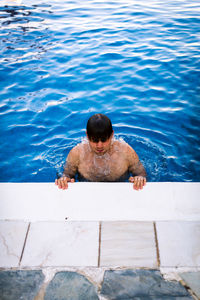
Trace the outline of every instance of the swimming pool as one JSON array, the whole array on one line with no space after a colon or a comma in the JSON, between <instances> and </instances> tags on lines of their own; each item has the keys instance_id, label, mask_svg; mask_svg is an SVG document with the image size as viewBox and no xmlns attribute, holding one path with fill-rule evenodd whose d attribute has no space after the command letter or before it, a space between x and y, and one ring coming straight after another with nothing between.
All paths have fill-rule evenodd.
<instances>
[{"instance_id":1,"label":"swimming pool","mask_svg":"<svg viewBox=\"0 0 200 300\"><path fill-rule=\"evenodd\" d=\"M0 20L1 24L0 37L0 116L1 145L0 166L0 182L46 182L54 180L57 172L61 172L64 161L70 149L84 137L87 119L94 113L100 112L108 115L112 120L116 138L122 138L136 150L147 171L149 181L200 181L200 146L199 142L200 108L200 22L199 1L180 0L172 1L134 1L123 0L115 1L45 1L31 0L24 0L21 6L0 6Z\"/></svg>"}]
</instances>

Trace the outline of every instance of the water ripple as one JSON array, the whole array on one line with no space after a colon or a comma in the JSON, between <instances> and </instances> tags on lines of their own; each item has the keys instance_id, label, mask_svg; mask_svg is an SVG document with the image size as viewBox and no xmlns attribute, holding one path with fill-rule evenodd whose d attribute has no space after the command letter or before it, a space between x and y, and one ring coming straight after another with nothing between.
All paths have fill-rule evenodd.
<instances>
[{"instance_id":1,"label":"water ripple","mask_svg":"<svg viewBox=\"0 0 200 300\"><path fill-rule=\"evenodd\" d=\"M200 108L200 56L199 47L200 43L199 26L200 15L198 1L181 0L163 2L158 0L136 1L121 0L117 1L84 1L74 0L64 3L59 0L50 0L45 4L38 0L23 0L22 6L5 5L5 0L0 5L0 72L1 158L0 164L1 174L1 181L53 181L57 172L61 172L66 156L71 148L84 137L87 118L98 111L107 114L112 120L117 138L124 138L138 153L147 170L149 181L200 181L200 146L199 142Z\"/></svg>"}]
</instances>

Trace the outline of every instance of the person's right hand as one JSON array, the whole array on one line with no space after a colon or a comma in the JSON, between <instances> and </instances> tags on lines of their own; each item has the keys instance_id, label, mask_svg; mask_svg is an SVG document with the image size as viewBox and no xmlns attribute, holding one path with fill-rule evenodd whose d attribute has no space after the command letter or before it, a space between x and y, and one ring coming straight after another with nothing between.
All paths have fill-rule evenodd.
<instances>
[{"instance_id":1,"label":"person's right hand","mask_svg":"<svg viewBox=\"0 0 200 300\"><path fill-rule=\"evenodd\" d=\"M57 185L59 189L63 189L64 190L68 188L68 182L72 182L71 183L75 182L75 180L64 176L60 178L55 180L55 184Z\"/></svg>"}]
</instances>

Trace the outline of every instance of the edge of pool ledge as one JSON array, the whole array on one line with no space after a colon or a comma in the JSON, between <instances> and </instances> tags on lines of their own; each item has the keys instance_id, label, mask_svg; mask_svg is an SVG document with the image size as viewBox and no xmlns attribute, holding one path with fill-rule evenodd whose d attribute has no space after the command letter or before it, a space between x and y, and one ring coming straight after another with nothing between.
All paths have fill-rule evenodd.
<instances>
[{"instance_id":1,"label":"edge of pool ledge","mask_svg":"<svg viewBox=\"0 0 200 300\"><path fill-rule=\"evenodd\" d=\"M66 220L73 221L166 221L171 220L196 221L200 221L200 207L198 199L200 192L200 182L150 182L140 191L134 191L131 183L97 183L77 182L69 185L68 191L59 190L54 183L0 183L0 220L48 221L62 221Z\"/></svg>"}]
</instances>

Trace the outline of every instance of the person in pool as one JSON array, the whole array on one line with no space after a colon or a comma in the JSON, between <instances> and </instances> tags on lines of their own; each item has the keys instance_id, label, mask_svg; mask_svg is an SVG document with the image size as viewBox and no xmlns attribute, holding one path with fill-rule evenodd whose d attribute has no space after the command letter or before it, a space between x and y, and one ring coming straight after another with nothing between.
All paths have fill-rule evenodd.
<instances>
[{"instance_id":1,"label":"person in pool","mask_svg":"<svg viewBox=\"0 0 200 300\"><path fill-rule=\"evenodd\" d=\"M73 148L69 153L66 162L63 174L61 178L55 180L55 184L61 189L68 189L68 182L75 182L75 175L78 174L79 181L102 182L111 182L124 181L129 178L129 181L133 183L133 187L136 191L142 189L146 183L146 172L144 167L140 161L138 156L131 146L126 143L126 142L114 139L114 133L110 119L106 116L102 114L95 114L88 119L87 126L87 132L86 130L87 139Z\"/></svg>"}]
</instances>

